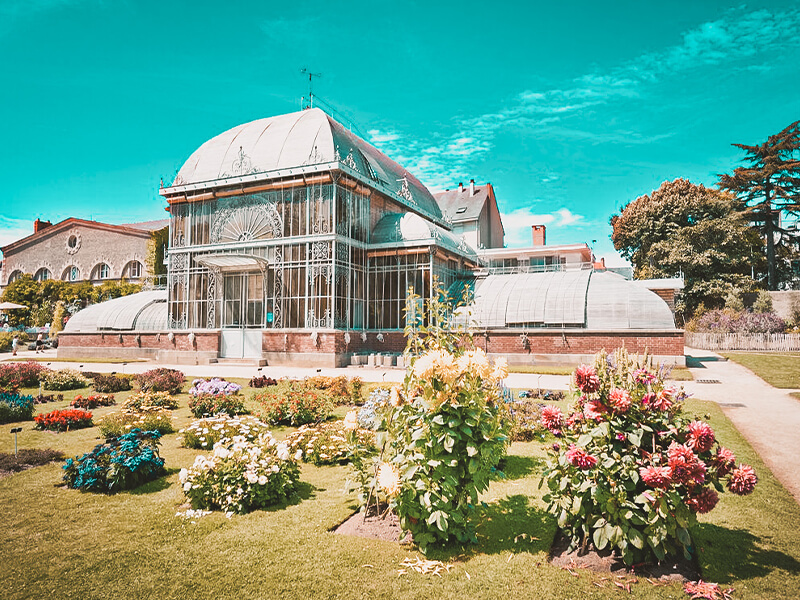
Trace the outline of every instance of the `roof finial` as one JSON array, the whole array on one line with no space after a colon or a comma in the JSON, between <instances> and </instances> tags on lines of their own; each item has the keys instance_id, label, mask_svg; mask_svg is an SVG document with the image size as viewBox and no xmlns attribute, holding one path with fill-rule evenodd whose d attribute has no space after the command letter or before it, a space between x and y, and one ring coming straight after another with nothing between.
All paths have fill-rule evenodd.
<instances>
[{"instance_id":1,"label":"roof finial","mask_svg":"<svg viewBox=\"0 0 800 600\"><path fill-rule=\"evenodd\" d=\"M319 78L323 75L320 73L311 73L308 69L304 67L299 71L303 74L308 76L308 106L302 106L303 110L310 108L313 108L312 78L315 77ZM305 99L306 98L301 99L301 104Z\"/></svg>"}]
</instances>

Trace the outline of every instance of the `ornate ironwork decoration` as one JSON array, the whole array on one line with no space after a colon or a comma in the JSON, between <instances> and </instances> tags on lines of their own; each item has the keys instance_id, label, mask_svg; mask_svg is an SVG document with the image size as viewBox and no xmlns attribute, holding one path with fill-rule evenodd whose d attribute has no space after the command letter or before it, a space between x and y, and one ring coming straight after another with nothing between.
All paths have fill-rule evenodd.
<instances>
[{"instance_id":1,"label":"ornate ironwork decoration","mask_svg":"<svg viewBox=\"0 0 800 600\"><path fill-rule=\"evenodd\" d=\"M396 194L405 199L416 206L416 202L410 189L409 190L407 174L403 176L405 177L396 180L402 184Z\"/></svg>"},{"instance_id":2,"label":"ornate ironwork decoration","mask_svg":"<svg viewBox=\"0 0 800 600\"><path fill-rule=\"evenodd\" d=\"M273 202L264 202L260 196L245 196L233 200L226 206L220 207L214 216L210 237L211 243L221 243L276 238L283 237L283 221Z\"/></svg>"},{"instance_id":3,"label":"ornate ironwork decoration","mask_svg":"<svg viewBox=\"0 0 800 600\"><path fill-rule=\"evenodd\" d=\"M259 169L253 165L251 159L244 151L242 146L240 146L239 151L236 158L232 161L230 173L223 173L222 178L226 178L231 177L247 175L259 172Z\"/></svg>"}]
</instances>

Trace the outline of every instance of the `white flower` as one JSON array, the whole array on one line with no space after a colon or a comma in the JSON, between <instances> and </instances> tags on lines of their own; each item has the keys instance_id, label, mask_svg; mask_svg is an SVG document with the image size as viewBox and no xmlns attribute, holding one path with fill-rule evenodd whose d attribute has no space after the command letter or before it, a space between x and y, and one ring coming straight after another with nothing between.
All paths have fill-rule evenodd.
<instances>
[{"instance_id":1,"label":"white flower","mask_svg":"<svg viewBox=\"0 0 800 600\"><path fill-rule=\"evenodd\" d=\"M295 453L294 457L295 461L299 461L302 460L303 456L303 452L302 449L300 449Z\"/></svg>"},{"instance_id":2,"label":"white flower","mask_svg":"<svg viewBox=\"0 0 800 600\"><path fill-rule=\"evenodd\" d=\"M179 473L179 481L182 482L186 481L188 477L188 471L186 468L182 468Z\"/></svg>"},{"instance_id":3,"label":"white flower","mask_svg":"<svg viewBox=\"0 0 800 600\"><path fill-rule=\"evenodd\" d=\"M260 475L257 480L259 485L263 485L262 486L266 484L268 480L267 476L263 475Z\"/></svg>"},{"instance_id":4,"label":"white flower","mask_svg":"<svg viewBox=\"0 0 800 600\"><path fill-rule=\"evenodd\" d=\"M344 420L344 424L343 425L344 429L350 431L358 428L357 410L350 410L347 414Z\"/></svg>"},{"instance_id":5,"label":"white flower","mask_svg":"<svg viewBox=\"0 0 800 600\"><path fill-rule=\"evenodd\" d=\"M282 442L277 446L276 451L277 456L280 460L284 461L289 460L290 456L288 448L286 444Z\"/></svg>"},{"instance_id":6,"label":"white flower","mask_svg":"<svg viewBox=\"0 0 800 600\"><path fill-rule=\"evenodd\" d=\"M183 484L183 488L184 492L187 492L191 490L192 489L192 485L191 482L187 481Z\"/></svg>"}]
</instances>

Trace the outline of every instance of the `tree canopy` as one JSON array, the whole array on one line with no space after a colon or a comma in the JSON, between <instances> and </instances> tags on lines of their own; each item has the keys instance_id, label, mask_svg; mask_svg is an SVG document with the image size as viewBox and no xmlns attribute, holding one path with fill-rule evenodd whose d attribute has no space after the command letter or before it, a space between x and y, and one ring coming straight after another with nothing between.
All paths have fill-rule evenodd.
<instances>
[{"instance_id":1,"label":"tree canopy","mask_svg":"<svg viewBox=\"0 0 800 600\"><path fill-rule=\"evenodd\" d=\"M690 314L702 302L708 307L724 305L724 300L731 289L749 290L756 286L752 276L754 266L761 259L763 244L741 213L742 203L732 195L692 183L684 178L662 184L660 188L629 203L619 213L611 217L612 240L616 249L634 265L634 278L643 279L684 275L685 287L677 309Z\"/></svg>"},{"instance_id":2,"label":"tree canopy","mask_svg":"<svg viewBox=\"0 0 800 600\"><path fill-rule=\"evenodd\" d=\"M781 279L778 266L778 247L787 248L791 239L786 229L781 226L780 211L800 212L800 125L800 121L796 121L778 133L768 137L767 141L759 145L732 144L746 152L743 161L746 166L736 168L731 175L720 175L719 187L735 194L745 205L748 218L764 236L766 251L768 288L776 290Z\"/></svg>"}]
</instances>

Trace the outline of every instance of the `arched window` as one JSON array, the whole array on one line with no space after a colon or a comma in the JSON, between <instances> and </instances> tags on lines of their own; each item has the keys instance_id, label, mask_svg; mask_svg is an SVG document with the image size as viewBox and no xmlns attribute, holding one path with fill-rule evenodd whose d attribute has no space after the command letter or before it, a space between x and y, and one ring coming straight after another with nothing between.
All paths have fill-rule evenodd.
<instances>
[{"instance_id":1,"label":"arched window","mask_svg":"<svg viewBox=\"0 0 800 600\"><path fill-rule=\"evenodd\" d=\"M109 266L105 263L100 263L93 268L91 279L94 280L104 280L109 278L110 274L110 270Z\"/></svg>"},{"instance_id":2,"label":"arched window","mask_svg":"<svg viewBox=\"0 0 800 600\"><path fill-rule=\"evenodd\" d=\"M74 282L80 280L80 270L75 266L73 265L66 268L63 273L61 278L63 281Z\"/></svg>"},{"instance_id":3,"label":"arched window","mask_svg":"<svg viewBox=\"0 0 800 600\"><path fill-rule=\"evenodd\" d=\"M128 263L123 270L122 277L128 279L138 279L142 277L143 273L143 266L139 261L133 260Z\"/></svg>"},{"instance_id":4,"label":"arched window","mask_svg":"<svg viewBox=\"0 0 800 600\"><path fill-rule=\"evenodd\" d=\"M47 268L43 267L34 274L34 279L41 282L46 281L52 278L51 272Z\"/></svg>"},{"instance_id":5,"label":"arched window","mask_svg":"<svg viewBox=\"0 0 800 600\"><path fill-rule=\"evenodd\" d=\"M16 270L11 273L11 274L8 279L8 284L9 284L16 280L20 278L23 274L21 270Z\"/></svg>"}]
</instances>

